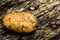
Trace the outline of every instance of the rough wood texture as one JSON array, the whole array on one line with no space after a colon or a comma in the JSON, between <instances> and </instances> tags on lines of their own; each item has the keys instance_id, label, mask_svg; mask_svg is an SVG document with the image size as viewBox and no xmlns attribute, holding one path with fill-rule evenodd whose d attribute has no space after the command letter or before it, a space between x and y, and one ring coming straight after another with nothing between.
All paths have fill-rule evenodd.
<instances>
[{"instance_id":1,"label":"rough wood texture","mask_svg":"<svg viewBox=\"0 0 60 40\"><path fill-rule=\"evenodd\" d=\"M26 0L17 0L19 1L15 0L6 0L8 1L4 0L0 0L0 40L59 40L60 38L60 0L28 0L30 1ZM3 16L6 12L10 12L11 11L26 11L34 13L34 15L38 18L39 24L37 30L31 33L26 34L16 33L6 29L6 27L5 29L2 23L2 20ZM36 8L36 9L32 11L33 10L29 9L31 6L35 8Z\"/></svg>"}]
</instances>

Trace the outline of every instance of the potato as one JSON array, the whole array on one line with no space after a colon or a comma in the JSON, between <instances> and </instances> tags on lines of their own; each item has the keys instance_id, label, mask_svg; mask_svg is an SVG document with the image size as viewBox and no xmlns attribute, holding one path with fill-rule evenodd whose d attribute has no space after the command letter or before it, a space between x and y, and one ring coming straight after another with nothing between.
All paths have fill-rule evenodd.
<instances>
[{"instance_id":1,"label":"potato","mask_svg":"<svg viewBox=\"0 0 60 40\"><path fill-rule=\"evenodd\" d=\"M34 31L36 28L37 23L38 24L37 18L31 13L27 12L10 12L8 13L4 16L2 22L3 20L3 23L7 29L17 32L20 32L18 33L23 32L21 33L25 32L26 33Z\"/></svg>"}]
</instances>

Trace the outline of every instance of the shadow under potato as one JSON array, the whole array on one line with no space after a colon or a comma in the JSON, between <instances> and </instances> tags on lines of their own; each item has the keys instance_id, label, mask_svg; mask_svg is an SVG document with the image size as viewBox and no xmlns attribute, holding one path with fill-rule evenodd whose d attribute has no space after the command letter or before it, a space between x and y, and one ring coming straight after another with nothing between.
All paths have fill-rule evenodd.
<instances>
[{"instance_id":1,"label":"shadow under potato","mask_svg":"<svg viewBox=\"0 0 60 40\"><path fill-rule=\"evenodd\" d=\"M22 32L18 33L20 32L16 32L8 29L4 26L3 25L3 30L7 33L11 34L15 34L18 35L16 34L21 35L27 35L25 36L30 35L34 34L34 33L36 30L33 31L28 33Z\"/></svg>"}]
</instances>

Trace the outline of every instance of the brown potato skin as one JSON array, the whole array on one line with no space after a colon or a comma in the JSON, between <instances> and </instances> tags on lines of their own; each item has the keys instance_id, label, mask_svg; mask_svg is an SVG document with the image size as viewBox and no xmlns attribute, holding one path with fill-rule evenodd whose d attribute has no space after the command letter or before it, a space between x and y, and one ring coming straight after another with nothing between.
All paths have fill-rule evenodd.
<instances>
[{"instance_id":1,"label":"brown potato skin","mask_svg":"<svg viewBox=\"0 0 60 40\"><path fill-rule=\"evenodd\" d=\"M3 20L3 23L7 29L17 32L25 32L26 33L34 31L36 28L37 23L38 25L37 19L32 13L26 12L10 12L8 13L4 16L2 22Z\"/></svg>"}]
</instances>

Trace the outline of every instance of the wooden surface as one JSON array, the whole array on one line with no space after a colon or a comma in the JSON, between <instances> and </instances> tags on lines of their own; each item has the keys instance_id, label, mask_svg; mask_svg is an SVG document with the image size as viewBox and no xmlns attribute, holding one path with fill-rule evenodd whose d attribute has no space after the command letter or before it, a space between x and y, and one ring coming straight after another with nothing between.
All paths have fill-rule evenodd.
<instances>
[{"instance_id":1,"label":"wooden surface","mask_svg":"<svg viewBox=\"0 0 60 40\"><path fill-rule=\"evenodd\" d=\"M4 0L0 0L0 40L59 40L60 38L60 0L17 0L19 1L15 0L6 0L8 1ZM5 28L4 27L2 23L2 19L4 15L6 12L10 12L11 11L24 11L31 12L38 18L39 24L36 31L26 34L19 33L13 32L9 30L8 30ZM32 10L28 8L32 7L36 8L36 9L32 11Z\"/></svg>"}]
</instances>

